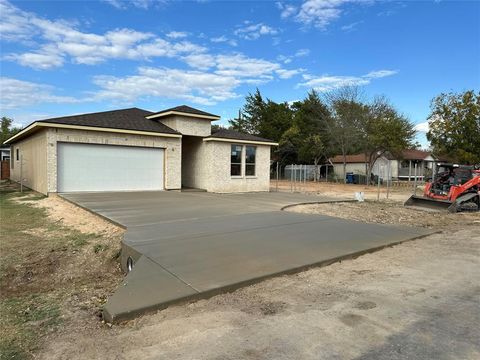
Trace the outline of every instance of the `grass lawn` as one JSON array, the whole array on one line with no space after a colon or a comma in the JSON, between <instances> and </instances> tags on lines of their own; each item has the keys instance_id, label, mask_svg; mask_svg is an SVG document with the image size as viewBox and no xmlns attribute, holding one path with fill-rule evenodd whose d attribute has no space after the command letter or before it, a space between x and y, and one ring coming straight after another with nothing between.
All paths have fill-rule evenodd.
<instances>
[{"instance_id":1,"label":"grass lawn","mask_svg":"<svg viewBox=\"0 0 480 360\"><path fill-rule=\"evenodd\" d=\"M35 205L43 196L31 191L20 193L15 187L1 185L0 190L0 316L2 323L0 330L0 359L31 359L47 337L52 336L63 327L79 325L83 322L99 322L97 317L103 304L120 279L120 273L116 259L120 243L118 236L112 238L105 234L86 233L67 227L60 221L55 222L49 217L46 209Z\"/></svg>"}]
</instances>

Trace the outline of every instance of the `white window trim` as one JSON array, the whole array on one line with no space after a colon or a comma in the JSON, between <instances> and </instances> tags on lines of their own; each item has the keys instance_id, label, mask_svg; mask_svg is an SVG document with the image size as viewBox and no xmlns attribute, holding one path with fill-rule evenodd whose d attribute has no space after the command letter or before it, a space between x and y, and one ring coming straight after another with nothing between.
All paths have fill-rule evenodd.
<instances>
[{"instance_id":1,"label":"white window trim","mask_svg":"<svg viewBox=\"0 0 480 360\"><path fill-rule=\"evenodd\" d=\"M255 150L255 162L253 163L254 169L254 175L249 175L245 175L246 178L252 179L253 178L257 178L257 146L249 145L244 145L244 151L245 169L245 174L246 174L247 162L246 163L247 154L247 150L246 152L247 146L253 147ZM253 164L248 164L251 165Z\"/></svg>"},{"instance_id":2,"label":"white window trim","mask_svg":"<svg viewBox=\"0 0 480 360\"><path fill-rule=\"evenodd\" d=\"M252 144L245 144L231 143L230 150L230 173L231 171L231 164L232 166L231 157L231 146L236 145L236 146L240 146L242 147L241 154L241 175L232 175L230 174L231 179L254 179L258 178L257 171L257 151L258 147L257 146L253 146L255 149L255 164L254 162L255 170L255 175L246 175L246 147L248 146L252 146Z\"/></svg>"},{"instance_id":3,"label":"white window trim","mask_svg":"<svg viewBox=\"0 0 480 360\"><path fill-rule=\"evenodd\" d=\"M244 178L245 173L244 169L245 165L244 152L245 152L244 145L236 144L232 143L230 147L230 177L233 179L240 179ZM241 152L240 159L241 157L240 168L240 175L231 175L231 168L232 164L231 159L231 152L232 146L241 146ZM232 163L235 164L239 164L237 163Z\"/></svg>"}]
</instances>

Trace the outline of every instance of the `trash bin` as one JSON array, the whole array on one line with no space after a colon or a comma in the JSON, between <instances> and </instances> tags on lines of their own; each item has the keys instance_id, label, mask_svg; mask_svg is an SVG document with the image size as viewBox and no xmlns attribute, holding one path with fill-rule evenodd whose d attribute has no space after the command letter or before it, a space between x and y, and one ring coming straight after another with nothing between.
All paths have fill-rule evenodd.
<instances>
[{"instance_id":1,"label":"trash bin","mask_svg":"<svg viewBox=\"0 0 480 360\"><path fill-rule=\"evenodd\" d=\"M346 175L346 183L349 184L353 184L354 178L353 172L347 172Z\"/></svg>"}]
</instances>

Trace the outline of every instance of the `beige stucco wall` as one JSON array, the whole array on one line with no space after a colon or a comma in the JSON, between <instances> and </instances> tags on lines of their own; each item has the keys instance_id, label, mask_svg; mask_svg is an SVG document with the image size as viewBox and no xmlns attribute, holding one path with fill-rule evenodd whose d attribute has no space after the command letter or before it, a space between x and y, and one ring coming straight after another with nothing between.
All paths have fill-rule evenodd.
<instances>
[{"instance_id":1,"label":"beige stucco wall","mask_svg":"<svg viewBox=\"0 0 480 360\"><path fill-rule=\"evenodd\" d=\"M48 172L48 192L57 192L57 142L71 142L131 146L135 146L161 148L165 148L165 189L170 190L181 189L181 138L175 138L155 136L124 134L104 132L67 129L55 129L51 128L46 131L46 141Z\"/></svg>"},{"instance_id":2,"label":"beige stucco wall","mask_svg":"<svg viewBox=\"0 0 480 360\"><path fill-rule=\"evenodd\" d=\"M157 120L161 122L167 126L179 132L184 135L197 136L201 136L203 137L211 135L211 121L207 119L196 118L190 117L182 116L174 115L176 116L171 116Z\"/></svg>"},{"instance_id":3,"label":"beige stucco wall","mask_svg":"<svg viewBox=\"0 0 480 360\"><path fill-rule=\"evenodd\" d=\"M10 177L13 181L20 182L21 178L24 179L23 184L27 187L44 194L47 194L48 189L47 180L47 130L42 130L25 139L13 144L13 152L11 155L11 173ZM16 152L19 149L20 160L16 160ZM22 160L22 167L20 163Z\"/></svg>"},{"instance_id":4,"label":"beige stucco wall","mask_svg":"<svg viewBox=\"0 0 480 360\"><path fill-rule=\"evenodd\" d=\"M230 175L231 147L231 143L226 142L206 141L206 155L205 159L208 170L208 177L205 189L211 192L240 192L263 191L269 191L270 183L270 146L264 145L256 145L256 176L252 177L245 176L244 174L240 177L233 177ZM242 169L244 169L245 158L242 155Z\"/></svg>"}]
</instances>

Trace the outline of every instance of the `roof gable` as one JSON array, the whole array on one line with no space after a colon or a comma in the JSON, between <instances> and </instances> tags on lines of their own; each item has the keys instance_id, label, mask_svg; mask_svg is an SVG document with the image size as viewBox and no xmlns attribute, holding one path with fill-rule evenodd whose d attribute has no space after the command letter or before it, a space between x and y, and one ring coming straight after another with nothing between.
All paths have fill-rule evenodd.
<instances>
[{"instance_id":1,"label":"roof gable","mask_svg":"<svg viewBox=\"0 0 480 360\"><path fill-rule=\"evenodd\" d=\"M179 106L167 109L154 113L150 114L146 117L150 119L176 115L184 115L197 118L208 120L219 120L220 116L216 115L197 109L191 107L186 105Z\"/></svg>"}]
</instances>

